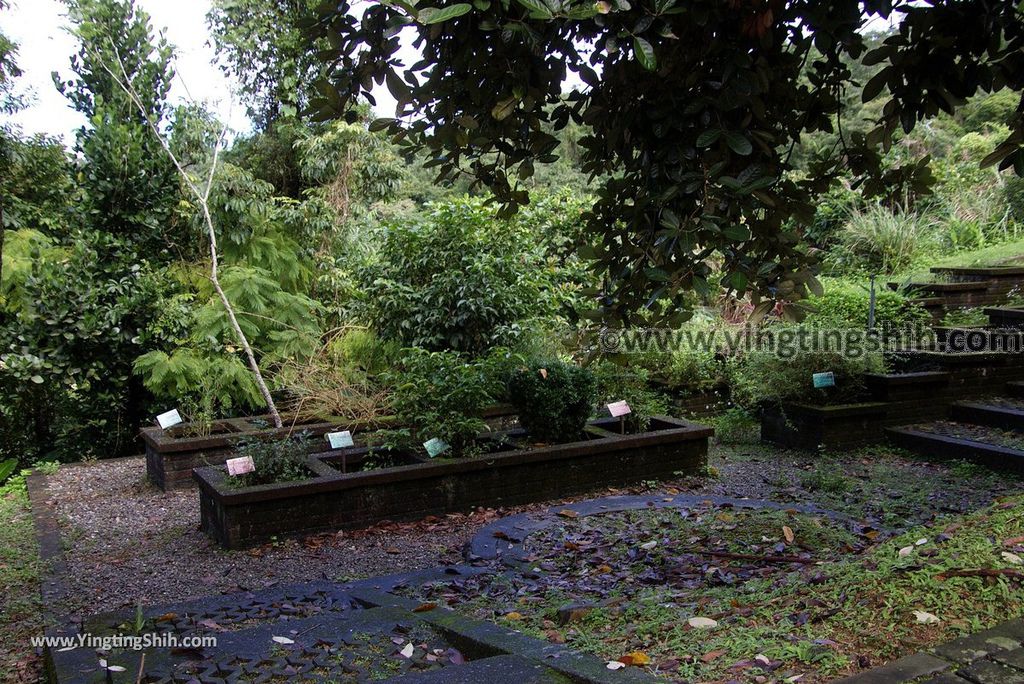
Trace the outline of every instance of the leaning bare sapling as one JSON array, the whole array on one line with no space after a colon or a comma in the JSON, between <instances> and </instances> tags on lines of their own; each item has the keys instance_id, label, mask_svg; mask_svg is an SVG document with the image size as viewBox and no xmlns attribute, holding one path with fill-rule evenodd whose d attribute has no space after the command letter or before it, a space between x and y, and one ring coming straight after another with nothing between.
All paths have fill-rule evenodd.
<instances>
[{"instance_id":1,"label":"leaning bare sapling","mask_svg":"<svg viewBox=\"0 0 1024 684\"><path fill-rule=\"evenodd\" d=\"M268 412L275 427L282 428L282 420L261 371L251 346L237 319L236 313L219 281L218 270L219 266L217 238L209 207L209 198L219 159L219 155L227 130L226 124L222 129L214 145L211 166L204 185L201 189L181 164L132 85L115 46L114 48L120 75L115 74L104 61L104 69L134 103L176 168L186 187L200 205L209 241L211 264L209 277L228 317L229 323L239 344L243 349L259 390L267 405Z\"/></svg>"}]
</instances>

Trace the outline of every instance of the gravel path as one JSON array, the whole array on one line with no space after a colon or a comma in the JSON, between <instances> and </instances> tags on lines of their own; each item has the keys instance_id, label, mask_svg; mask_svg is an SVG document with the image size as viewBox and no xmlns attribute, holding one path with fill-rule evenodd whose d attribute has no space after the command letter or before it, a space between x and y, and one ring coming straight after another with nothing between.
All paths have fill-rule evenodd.
<instances>
[{"instance_id":1,"label":"gravel path","mask_svg":"<svg viewBox=\"0 0 1024 684\"><path fill-rule=\"evenodd\" d=\"M178 601L213 594L315 580L346 580L423 568L461 560L461 548L476 529L506 512L493 510L431 519L408 525L386 525L364 531L314 536L301 541L287 540L243 551L223 551L199 530L198 496L194 489L164 493L144 481L144 459L123 459L62 468L48 479L48 488L58 510L69 568L67 614L90 614L134 605L140 600L147 605Z\"/></svg>"},{"instance_id":2,"label":"gravel path","mask_svg":"<svg viewBox=\"0 0 1024 684\"><path fill-rule=\"evenodd\" d=\"M60 518L69 571L64 614L87 615L136 605L170 603L213 594L316 580L342 581L461 562L461 549L478 528L501 516L545 507L554 503L443 516L409 524L388 524L362 531L320 535L300 540L286 540L243 551L223 551L199 531L198 495L194 490L164 493L146 483L144 459L134 458L66 466L48 478L48 487ZM947 466L911 460L880 448L872 452L823 458L757 446L731 448L714 447L709 460L719 476L711 478L689 478L661 485L661 489L713 495L811 503L886 527L916 524L942 512L960 512L984 506L995 497L1021 487L1019 481L985 471L965 474ZM590 495L620 493L611 490Z\"/></svg>"}]
</instances>

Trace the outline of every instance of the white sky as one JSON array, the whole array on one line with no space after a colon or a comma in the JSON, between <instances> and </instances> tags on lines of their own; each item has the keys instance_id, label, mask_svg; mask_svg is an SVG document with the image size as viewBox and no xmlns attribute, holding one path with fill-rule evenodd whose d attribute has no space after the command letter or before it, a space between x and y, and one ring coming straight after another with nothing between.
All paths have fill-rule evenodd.
<instances>
[{"instance_id":1,"label":"white sky","mask_svg":"<svg viewBox=\"0 0 1024 684\"><path fill-rule=\"evenodd\" d=\"M66 29L68 23L63 4L55 0L13 0L11 9L0 14L0 29L18 44L17 62L24 75L17 81L19 90L30 92L34 99L30 107L11 117L26 134L45 133L61 136L69 146L74 141L74 133L84 122L84 118L70 107L67 101L54 87L50 72L57 71L66 79L70 76L69 57L78 50L76 42ZM220 118L228 120L237 132L247 132L250 127L243 105L233 97L234 83L213 63L214 51L207 43L208 39L205 16L209 9L210 0L137 0L137 4L149 14L155 32L166 28L166 36L176 49L175 69L177 73L170 95L172 104L193 99L207 102Z\"/></svg>"},{"instance_id":2,"label":"white sky","mask_svg":"<svg viewBox=\"0 0 1024 684\"><path fill-rule=\"evenodd\" d=\"M69 59L77 50L76 42L66 30L68 24L63 4L56 0L12 0L10 9L0 14L0 29L18 44L17 62L24 75L17 81L19 90L31 94L31 105L11 118L26 134L43 133L59 136L69 145L73 144L76 130L84 124L84 118L70 107L67 101L54 87L50 73L57 71L66 79L70 76ZM234 93L236 84L214 64L214 51L210 44L205 18L210 6L210 0L136 0L137 4L149 14L154 31L165 29L167 38L176 47L175 78L170 95L171 103L193 100L205 101L221 120L227 120L236 133L245 133L251 129L244 107ZM385 88L374 88L378 113L389 116L393 115L395 102ZM403 56L407 65L414 61L414 50L403 45ZM570 78L567 87L575 85L578 79Z\"/></svg>"}]
</instances>

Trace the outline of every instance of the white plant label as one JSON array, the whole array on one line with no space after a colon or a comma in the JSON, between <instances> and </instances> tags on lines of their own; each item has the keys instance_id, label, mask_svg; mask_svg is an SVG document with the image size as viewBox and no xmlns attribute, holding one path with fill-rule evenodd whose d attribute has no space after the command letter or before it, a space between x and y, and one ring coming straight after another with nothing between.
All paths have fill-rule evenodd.
<instances>
[{"instance_id":1,"label":"white plant label","mask_svg":"<svg viewBox=\"0 0 1024 684\"><path fill-rule=\"evenodd\" d=\"M612 417L620 417L631 413L631 409L626 401L622 400L608 404L607 407Z\"/></svg>"},{"instance_id":2,"label":"white plant label","mask_svg":"<svg viewBox=\"0 0 1024 684\"><path fill-rule=\"evenodd\" d=\"M237 476L255 472L255 467L251 456L228 459L226 463L229 476Z\"/></svg>"},{"instance_id":3,"label":"white plant label","mask_svg":"<svg viewBox=\"0 0 1024 684\"><path fill-rule=\"evenodd\" d=\"M174 409L158 415L156 419L159 425L163 429L167 429L183 422L183 421L177 409Z\"/></svg>"},{"instance_id":4,"label":"white plant label","mask_svg":"<svg viewBox=\"0 0 1024 684\"><path fill-rule=\"evenodd\" d=\"M354 446L353 438L350 431L346 430L346 431L327 433L326 437L332 449L340 449Z\"/></svg>"}]
</instances>

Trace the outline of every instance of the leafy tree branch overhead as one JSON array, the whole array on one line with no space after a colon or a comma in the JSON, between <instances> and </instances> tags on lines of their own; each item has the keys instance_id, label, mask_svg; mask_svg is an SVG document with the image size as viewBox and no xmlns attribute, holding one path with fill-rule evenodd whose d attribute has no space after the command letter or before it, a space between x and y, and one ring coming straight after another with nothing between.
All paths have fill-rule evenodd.
<instances>
[{"instance_id":1,"label":"leafy tree branch overhead","mask_svg":"<svg viewBox=\"0 0 1024 684\"><path fill-rule=\"evenodd\" d=\"M552 134L573 122L590 126L592 133L578 141L584 170L601 179L594 208L586 216L591 243L586 249L604 276L596 315L629 322L644 308L676 318L685 317L685 294L710 291L716 284L761 298L799 302L816 289L814 252L800 247L799 229L813 219L816 200L842 172L853 171L867 195L885 195L907 186L919 191L931 181L926 161L883 170L879 148L892 144L893 135L941 111L952 112L975 92L1020 91L1024 82L1024 20L1018 3L960 0L922 3L886 0L602 0L482 0L434 5L397 0L358 7L347 1L323 4L306 40L331 47L320 52L328 67L311 105L321 118L343 117L354 99L372 99L373 84L384 83L399 103L399 117L374 123L408 145L426 153L442 179L467 170L512 212L530 200L521 182L533 175L535 164L557 159L558 139ZM888 97L873 131L843 134L841 116L846 88L864 85L864 98ZM819 131L838 132L839 144L816 159L805 176L794 175L791 153L803 136ZM1018 106L1008 139L987 161L1024 170L1024 114ZM899 28L871 52L864 30L871 19L899 17ZM411 26L422 59L411 66L401 62L399 33ZM861 60L880 68L866 85L855 83L849 61ZM585 86L563 95L563 84L573 73Z\"/></svg>"}]
</instances>

